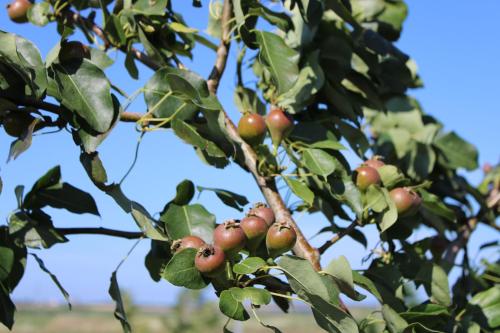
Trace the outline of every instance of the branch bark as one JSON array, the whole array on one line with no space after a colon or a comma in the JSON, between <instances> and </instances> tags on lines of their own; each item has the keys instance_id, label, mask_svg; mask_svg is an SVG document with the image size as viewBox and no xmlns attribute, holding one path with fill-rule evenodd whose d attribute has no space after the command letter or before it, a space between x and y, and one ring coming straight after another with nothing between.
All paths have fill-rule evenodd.
<instances>
[{"instance_id":1,"label":"branch bark","mask_svg":"<svg viewBox=\"0 0 500 333\"><path fill-rule=\"evenodd\" d=\"M257 169L258 158L254 150L242 140L238 133L235 125L223 109L225 127L229 137L233 142L241 147L244 157L244 163L254 178L268 204L273 210L278 221L287 221L293 226L297 234L297 239L296 244L293 250L298 256L308 260L316 270L321 270L319 251L311 246L293 219L290 212L287 208L277 188L274 178L266 178L260 175ZM221 19L222 31L222 38L217 50L217 55L214 67L210 75L207 83L210 92L215 95L225 68L230 48L230 27L228 23L232 16L232 5L230 0L225 0Z\"/></svg>"},{"instance_id":2,"label":"branch bark","mask_svg":"<svg viewBox=\"0 0 500 333\"><path fill-rule=\"evenodd\" d=\"M86 234L101 235L111 236L116 237L128 239L137 239L141 238L145 236L142 232L131 232L118 230L110 229L99 227L94 228L90 227L84 227L80 228L57 228L56 231L61 234L66 235Z\"/></svg>"}]
</instances>

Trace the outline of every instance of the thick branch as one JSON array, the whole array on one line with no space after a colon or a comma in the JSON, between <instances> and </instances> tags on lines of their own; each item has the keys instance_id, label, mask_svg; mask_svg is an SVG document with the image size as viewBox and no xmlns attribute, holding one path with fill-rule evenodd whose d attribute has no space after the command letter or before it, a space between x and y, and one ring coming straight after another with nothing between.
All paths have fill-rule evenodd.
<instances>
[{"instance_id":1,"label":"thick branch","mask_svg":"<svg viewBox=\"0 0 500 333\"><path fill-rule=\"evenodd\" d=\"M244 156L244 163L255 179L257 184L269 205L273 210L278 221L288 221L294 228L297 234L297 241L293 250L297 255L310 261L313 266L316 270L320 270L319 254L317 249L313 248L309 243L293 219L282 198L278 191L274 178L268 179L260 175L257 169L258 158L254 150L242 140L238 133L235 125L223 110L226 130L230 139L236 144L240 146ZM214 67L208 80L208 86L211 93L216 94L227 60L230 44L230 27L228 23L232 16L232 6L230 0L225 0L223 10L221 21L222 29L222 38L217 51L217 56Z\"/></svg>"},{"instance_id":2,"label":"thick branch","mask_svg":"<svg viewBox=\"0 0 500 333\"><path fill-rule=\"evenodd\" d=\"M81 228L57 228L56 231L61 234L66 235L86 234L103 235L123 238L130 239L138 239L145 236L142 232L131 232L118 230L110 229L99 227L94 228L90 227L85 227Z\"/></svg>"},{"instance_id":3,"label":"thick branch","mask_svg":"<svg viewBox=\"0 0 500 333\"><path fill-rule=\"evenodd\" d=\"M354 220L349 226L333 236L330 240L326 241L323 245L318 248L319 253L322 254L329 248L345 236L349 234L359 225L357 220Z\"/></svg>"},{"instance_id":4,"label":"thick branch","mask_svg":"<svg viewBox=\"0 0 500 333\"><path fill-rule=\"evenodd\" d=\"M78 24L84 26L91 31L102 40L107 49L111 44L105 33L102 28L97 25L91 20L77 13L70 10L64 11L64 18L70 23L74 24ZM126 46L119 46L120 50L126 53L130 52L136 59L145 65L153 70L157 70L162 66L142 52L133 47L131 47L129 51Z\"/></svg>"}]
</instances>

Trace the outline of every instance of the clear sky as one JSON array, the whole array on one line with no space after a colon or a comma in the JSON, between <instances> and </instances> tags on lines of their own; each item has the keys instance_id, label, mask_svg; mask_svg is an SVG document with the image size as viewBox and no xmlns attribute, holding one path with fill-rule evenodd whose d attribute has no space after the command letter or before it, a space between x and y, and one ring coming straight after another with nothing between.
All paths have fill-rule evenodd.
<instances>
[{"instance_id":1,"label":"clear sky","mask_svg":"<svg viewBox=\"0 0 500 333\"><path fill-rule=\"evenodd\" d=\"M484 0L476 3L447 0L408 0L410 14L398 46L417 61L426 87L411 93L423 104L425 111L439 118L448 129L452 129L477 146L480 152L480 163L499 161L500 113L498 101L500 81L500 44L498 40L500 12L500 2L496 0ZM176 184L186 178L198 185L223 188L246 195L251 202L262 201L261 196L250 175L235 166L220 170L202 164L193 151L170 132L160 131L146 135L141 146L139 160L135 168L123 185L124 192L131 198L143 204L151 213L157 212L174 196ZM134 222L111 199L94 188L78 161L79 150L66 132L35 137L31 149L13 162L5 163L11 139L0 130L0 175L4 182L4 189L0 197L0 211L4 217L16 207L13 188L20 183L30 188L34 181L51 167L61 164L63 180L91 193L97 201L101 217L71 214L65 211L49 209L56 225L61 227L96 226L130 230L136 230ZM73 302L110 302L107 292L111 273L133 244L133 242L104 236L72 236L69 243L57 245L49 250L32 250L42 258L49 269L56 274L71 296ZM118 278L122 288L130 291L137 301L146 304L171 304L175 299L176 288L163 281L157 284L151 280L143 264L149 245L149 241L142 241L119 271ZM119 124L99 150L111 181L119 181L131 163L138 136L132 124ZM43 302L63 300L55 286L30 258L25 276L14 293L15 301ZM44 29L28 25L15 25L8 21L5 10L0 10L0 29L16 33L35 42L44 56L58 41L55 24ZM152 71L142 70L138 81L129 78L123 66L124 57L120 54L113 54L118 63L107 71L107 76L130 94L151 78ZM323 259L323 264L340 255L346 255L354 268L362 268L361 259L367 253L362 246L348 239L344 239L329 250ZM220 100L233 119L240 117L232 102L234 82L234 66L230 65L219 90ZM218 217L218 221L240 217L240 213L221 204L212 193L206 192L197 200ZM181 8L188 23L201 29L206 27L208 1L204 1L204 9L193 9L190 5L191 1L175 0L174 5ZM195 62L186 60L187 66L205 77L209 74L215 55L200 45ZM321 214L297 218L307 235L311 236L328 222ZM478 244L498 238L498 234L485 227L481 227L471 240L471 259L477 251ZM374 246L378 238L374 228L367 228L370 248ZM144 104L141 97L129 110L144 112ZM481 171L466 174L476 184L481 178ZM317 237L311 241L320 246L326 237ZM417 239L425 236L425 231L418 231L413 237ZM236 56L233 48L229 61L234 63ZM359 161L351 159L353 165Z\"/></svg>"}]
</instances>

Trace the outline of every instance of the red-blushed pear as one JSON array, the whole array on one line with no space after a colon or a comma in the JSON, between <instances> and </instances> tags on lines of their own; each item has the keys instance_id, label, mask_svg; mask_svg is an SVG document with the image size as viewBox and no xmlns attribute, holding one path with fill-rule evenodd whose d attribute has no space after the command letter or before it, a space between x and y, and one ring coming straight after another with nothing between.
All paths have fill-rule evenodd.
<instances>
[{"instance_id":1,"label":"red-blushed pear","mask_svg":"<svg viewBox=\"0 0 500 333\"><path fill-rule=\"evenodd\" d=\"M272 209L265 204L266 203L259 202L255 204L254 204L253 208L250 209L248 215L252 215L257 216L263 219L268 225L268 226L272 225L275 221L275 215Z\"/></svg>"},{"instance_id":2,"label":"red-blushed pear","mask_svg":"<svg viewBox=\"0 0 500 333\"><path fill-rule=\"evenodd\" d=\"M248 215L240 221L240 225L244 232L247 238L247 248L251 251L255 251L260 244L266 236L269 227L265 220L257 216L253 215Z\"/></svg>"},{"instance_id":3,"label":"red-blushed pear","mask_svg":"<svg viewBox=\"0 0 500 333\"><path fill-rule=\"evenodd\" d=\"M283 109L276 107L272 107L270 111L267 115L265 121L270 133L273 145L276 150L279 145L283 139L287 137L293 129L294 125L292 117L286 113Z\"/></svg>"},{"instance_id":4,"label":"red-blushed pear","mask_svg":"<svg viewBox=\"0 0 500 333\"><path fill-rule=\"evenodd\" d=\"M265 137L267 130L266 124L264 119L261 115L248 113L242 116L238 124L238 133L243 140L251 146L255 146L262 143Z\"/></svg>"},{"instance_id":5,"label":"red-blushed pear","mask_svg":"<svg viewBox=\"0 0 500 333\"><path fill-rule=\"evenodd\" d=\"M274 258L279 256L288 251L292 249L295 244L297 235L295 231L291 225L287 221L283 221L274 224L270 227L267 233L266 238L266 245L269 255Z\"/></svg>"},{"instance_id":6,"label":"red-blushed pear","mask_svg":"<svg viewBox=\"0 0 500 333\"><path fill-rule=\"evenodd\" d=\"M187 235L189 236L186 236L181 239L175 240L172 244L171 249L173 253L175 253L179 252L184 249L189 248L200 249L204 244L205 246L205 242L199 237L191 235Z\"/></svg>"},{"instance_id":7,"label":"red-blushed pear","mask_svg":"<svg viewBox=\"0 0 500 333\"><path fill-rule=\"evenodd\" d=\"M371 185L377 185L381 183L381 179L379 173L375 168L368 166L359 166L355 171L355 178L357 187L363 191L367 189Z\"/></svg>"},{"instance_id":8,"label":"red-blushed pear","mask_svg":"<svg viewBox=\"0 0 500 333\"><path fill-rule=\"evenodd\" d=\"M246 243L246 236L243 230L238 222L234 220L228 220L216 227L213 234L214 240L214 244L218 246L226 253L232 255L236 254L245 247Z\"/></svg>"},{"instance_id":9,"label":"red-blushed pear","mask_svg":"<svg viewBox=\"0 0 500 333\"><path fill-rule=\"evenodd\" d=\"M195 260L195 266L198 271L204 275L211 277L220 274L224 270L225 266L226 258L224 252L221 248L216 245L203 245L199 250L196 255Z\"/></svg>"},{"instance_id":10,"label":"red-blushed pear","mask_svg":"<svg viewBox=\"0 0 500 333\"><path fill-rule=\"evenodd\" d=\"M14 22L19 23L24 23L28 22L28 19L27 14L29 9L33 4L31 1L27 0L15 0L8 4L7 6L7 10L9 18Z\"/></svg>"},{"instance_id":11,"label":"red-blushed pear","mask_svg":"<svg viewBox=\"0 0 500 333\"><path fill-rule=\"evenodd\" d=\"M385 164L383 161L381 156L377 155L376 155L369 159L363 162L363 165L371 167L375 169L377 169L385 165Z\"/></svg>"},{"instance_id":12,"label":"red-blushed pear","mask_svg":"<svg viewBox=\"0 0 500 333\"><path fill-rule=\"evenodd\" d=\"M397 209L398 215L403 216L409 216L415 214L418 210L421 204L421 199L417 193L410 189L405 187L401 187L392 189L389 194Z\"/></svg>"}]
</instances>

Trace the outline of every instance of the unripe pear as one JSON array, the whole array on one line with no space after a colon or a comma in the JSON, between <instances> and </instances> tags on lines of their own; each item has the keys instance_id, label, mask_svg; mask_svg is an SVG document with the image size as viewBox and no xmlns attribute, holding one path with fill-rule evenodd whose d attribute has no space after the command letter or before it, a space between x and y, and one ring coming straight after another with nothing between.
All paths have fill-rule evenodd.
<instances>
[{"instance_id":1,"label":"unripe pear","mask_svg":"<svg viewBox=\"0 0 500 333\"><path fill-rule=\"evenodd\" d=\"M283 139L287 137L290 134L294 127L294 125L292 117L286 113L280 108L276 107L273 107L266 117L266 124L269 130L274 148L277 149Z\"/></svg>"}]
</instances>

